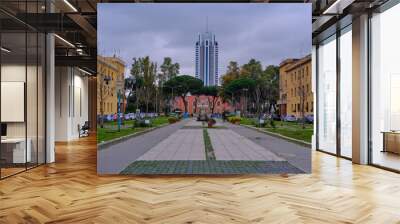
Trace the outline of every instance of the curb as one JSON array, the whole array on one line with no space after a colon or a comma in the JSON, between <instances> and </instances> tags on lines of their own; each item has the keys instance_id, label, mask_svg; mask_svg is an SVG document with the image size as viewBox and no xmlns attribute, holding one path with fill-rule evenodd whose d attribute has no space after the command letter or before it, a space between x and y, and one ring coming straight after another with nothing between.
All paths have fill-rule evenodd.
<instances>
[{"instance_id":1,"label":"curb","mask_svg":"<svg viewBox=\"0 0 400 224\"><path fill-rule=\"evenodd\" d=\"M312 144L307 142L296 139L281 135L282 134L275 133L268 131L260 129L259 128L248 125L244 125L242 124L239 126L241 126L258 131L259 132L263 133L276 137L286 140L299 145L306 147L312 147Z\"/></svg>"},{"instance_id":2,"label":"curb","mask_svg":"<svg viewBox=\"0 0 400 224\"><path fill-rule=\"evenodd\" d=\"M146 133L154 130L160 128L164 127L171 124L167 123L156 127L154 127L138 132L128 135L124 136L114 139L104 142L98 143L97 146L98 150L101 150L107 147L117 144L130 138L139 136Z\"/></svg>"}]
</instances>

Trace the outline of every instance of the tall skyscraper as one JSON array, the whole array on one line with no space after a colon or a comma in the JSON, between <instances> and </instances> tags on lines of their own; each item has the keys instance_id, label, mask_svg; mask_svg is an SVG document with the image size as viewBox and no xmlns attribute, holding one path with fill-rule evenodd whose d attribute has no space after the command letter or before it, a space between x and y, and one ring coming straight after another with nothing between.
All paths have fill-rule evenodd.
<instances>
[{"instance_id":1,"label":"tall skyscraper","mask_svg":"<svg viewBox=\"0 0 400 224\"><path fill-rule=\"evenodd\" d=\"M207 30L205 33L199 34L198 39L196 43L195 60L196 65L195 70L196 68L195 74L196 78L198 78L202 80L205 86L210 86L219 85L218 64L218 43L215 39L215 35Z\"/></svg>"}]
</instances>

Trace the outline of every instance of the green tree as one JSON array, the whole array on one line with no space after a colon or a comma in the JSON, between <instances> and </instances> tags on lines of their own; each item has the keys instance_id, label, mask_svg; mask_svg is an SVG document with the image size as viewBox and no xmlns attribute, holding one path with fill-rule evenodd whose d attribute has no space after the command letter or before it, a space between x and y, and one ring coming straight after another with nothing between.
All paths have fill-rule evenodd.
<instances>
[{"instance_id":1,"label":"green tree","mask_svg":"<svg viewBox=\"0 0 400 224\"><path fill-rule=\"evenodd\" d=\"M186 96L190 93L194 92L198 92L203 86L203 82L201 80L189 75L180 75L182 76L177 76L171 79L166 82L165 83L163 88L165 92L172 95L172 97L175 95L180 96L184 103L185 113L187 112L187 105Z\"/></svg>"},{"instance_id":2,"label":"green tree","mask_svg":"<svg viewBox=\"0 0 400 224\"><path fill-rule=\"evenodd\" d=\"M235 100L241 96L242 96L244 90L247 89L247 91L251 92L253 91L256 84L255 80L248 78L244 77L246 78L242 78L236 79L232 81L227 85L225 86L223 91L223 95L227 97L227 99L228 99L230 95L233 100L231 100L231 101Z\"/></svg>"},{"instance_id":3,"label":"green tree","mask_svg":"<svg viewBox=\"0 0 400 224\"><path fill-rule=\"evenodd\" d=\"M155 92L155 82L157 70L157 64L151 61L149 56L142 58L133 58L133 61L130 74L131 74L131 79L138 83L138 85L135 85L136 99L136 104L138 109L140 102L144 103L146 108L146 112L149 112L149 105Z\"/></svg>"},{"instance_id":4,"label":"green tree","mask_svg":"<svg viewBox=\"0 0 400 224\"><path fill-rule=\"evenodd\" d=\"M268 65L264 71L263 75L265 80L266 80L265 87L263 90L263 96L265 99L267 105L267 109L269 113L273 107L276 111L276 105L279 98L279 68L280 67L272 65Z\"/></svg>"},{"instance_id":5,"label":"green tree","mask_svg":"<svg viewBox=\"0 0 400 224\"><path fill-rule=\"evenodd\" d=\"M240 74L240 68L238 67L238 63L234 61L230 61L228 66L227 67L227 71L223 77L222 78L222 85L226 85L230 83L229 82L235 79L238 79Z\"/></svg>"},{"instance_id":6,"label":"green tree","mask_svg":"<svg viewBox=\"0 0 400 224\"><path fill-rule=\"evenodd\" d=\"M261 62L254 59L250 59L250 61L246 64L245 64L241 67L240 74L241 77L245 77L255 79L259 78L263 73L263 70Z\"/></svg>"},{"instance_id":7,"label":"green tree","mask_svg":"<svg viewBox=\"0 0 400 224\"><path fill-rule=\"evenodd\" d=\"M140 88L143 84L143 79L140 77L134 78L131 76L127 78L125 78L124 88L128 93L128 98L131 97L129 98L135 97L136 99L136 94L137 88Z\"/></svg>"},{"instance_id":8,"label":"green tree","mask_svg":"<svg viewBox=\"0 0 400 224\"><path fill-rule=\"evenodd\" d=\"M203 86L205 87L201 88L201 94L206 95L207 97L208 102L209 106L211 108L211 112L213 115L215 108L215 106L217 102L219 94L219 88L216 86Z\"/></svg>"},{"instance_id":9,"label":"green tree","mask_svg":"<svg viewBox=\"0 0 400 224\"><path fill-rule=\"evenodd\" d=\"M179 73L180 65L177 63L172 63L172 59L169 57L165 57L163 63L160 67L162 75L163 75L164 81L166 81L177 76Z\"/></svg>"}]
</instances>

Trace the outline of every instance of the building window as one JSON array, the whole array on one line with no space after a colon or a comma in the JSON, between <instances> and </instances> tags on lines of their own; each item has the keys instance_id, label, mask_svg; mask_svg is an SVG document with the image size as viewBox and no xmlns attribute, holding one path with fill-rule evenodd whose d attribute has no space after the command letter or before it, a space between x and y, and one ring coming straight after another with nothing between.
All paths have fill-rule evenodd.
<instances>
[{"instance_id":1,"label":"building window","mask_svg":"<svg viewBox=\"0 0 400 224\"><path fill-rule=\"evenodd\" d=\"M339 40L340 40L340 85L340 136L341 134L340 149L341 155L351 158L352 156L352 38L351 25L345 30L343 30Z\"/></svg>"},{"instance_id":2,"label":"building window","mask_svg":"<svg viewBox=\"0 0 400 224\"><path fill-rule=\"evenodd\" d=\"M318 119L318 145L319 149L336 154L336 106L336 34L319 44L318 53L318 100L318 117L315 119Z\"/></svg>"},{"instance_id":3,"label":"building window","mask_svg":"<svg viewBox=\"0 0 400 224\"><path fill-rule=\"evenodd\" d=\"M398 21L400 21L400 3L379 14L375 14L371 19L372 49L371 60L372 69L370 82L371 88L370 109L371 123L370 128L372 144L372 155L372 163L397 170L400 170L399 162L400 157L398 153L400 152L400 136L391 131L400 131L400 65L398 55L400 51L400 42L399 44L400 34L398 31Z\"/></svg>"}]
</instances>

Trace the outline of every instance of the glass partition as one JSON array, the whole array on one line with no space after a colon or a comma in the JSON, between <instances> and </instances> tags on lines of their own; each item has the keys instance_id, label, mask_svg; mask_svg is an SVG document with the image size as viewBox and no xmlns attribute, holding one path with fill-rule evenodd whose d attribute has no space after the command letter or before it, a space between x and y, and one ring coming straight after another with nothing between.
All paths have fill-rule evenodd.
<instances>
[{"instance_id":1,"label":"glass partition","mask_svg":"<svg viewBox=\"0 0 400 224\"><path fill-rule=\"evenodd\" d=\"M22 171L26 169L26 162L31 162L31 152L27 146L26 136L27 130L25 113L26 79L27 70L26 63L27 54L26 41L26 32L6 33L1 33L1 45L2 49L1 64L1 104L0 108L1 112L1 161L2 161L1 172L2 177L8 176Z\"/></svg>"},{"instance_id":2,"label":"glass partition","mask_svg":"<svg viewBox=\"0 0 400 224\"><path fill-rule=\"evenodd\" d=\"M400 21L400 3L382 13L374 15L371 19L371 28L372 52L371 57L372 61L371 65L372 69L371 76L371 100L370 104L371 128L370 132L372 144L371 147L371 162L376 165L386 167L391 169L400 170L400 102L399 98L400 94L400 65L399 61L400 43L400 34L398 31L398 21Z\"/></svg>"},{"instance_id":3,"label":"glass partition","mask_svg":"<svg viewBox=\"0 0 400 224\"><path fill-rule=\"evenodd\" d=\"M318 50L318 101L317 105L318 109L318 149L324 151L331 153L336 153L336 54L336 35L329 38L320 44Z\"/></svg>"},{"instance_id":4,"label":"glass partition","mask_svg":"<svg viewBox=\"0 0 400 224\"><path fill-rule=\"evenodd\" d=\"M0 147L0 178L4 178L11 175L21 172L45 162L45 56L45 35L11 16L0 12L0 45L1 49L0 66L0 88L1 92L0 103L1 142ZM33 13L39 12L44 9L42 1L26 2L9 1L0 3L0 7L6 7L10 10L14 9L17 12L22 13L26 12ZM8 25L12 22L12 26Z\"/></svg>"},{"instance_id":5,"label":"glass partition","mask_svg":"<svg viewBox=\"0 0 400 224\"><path fill-rule=\"evenodd\" d=\"M339 39L340 43L340 50L339 48L340 56L340 120L340 150L341 156L352 158L352 38L351 25L341 31L341 35Z\"/></svg>"}]
</instances>

